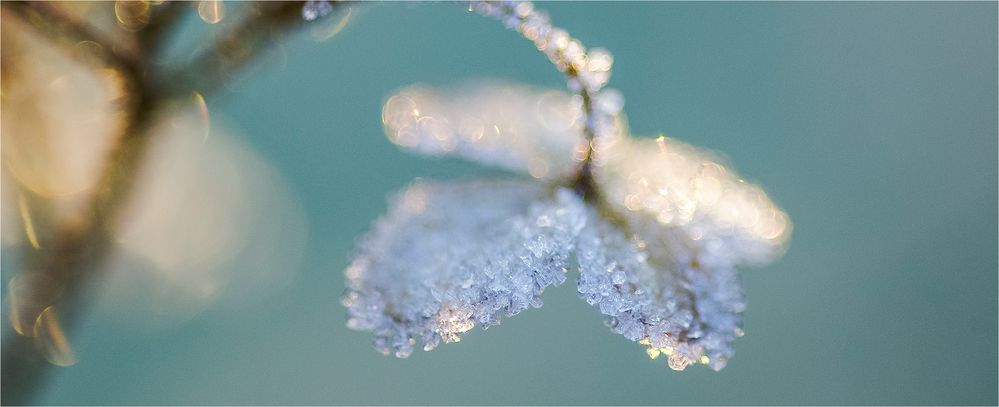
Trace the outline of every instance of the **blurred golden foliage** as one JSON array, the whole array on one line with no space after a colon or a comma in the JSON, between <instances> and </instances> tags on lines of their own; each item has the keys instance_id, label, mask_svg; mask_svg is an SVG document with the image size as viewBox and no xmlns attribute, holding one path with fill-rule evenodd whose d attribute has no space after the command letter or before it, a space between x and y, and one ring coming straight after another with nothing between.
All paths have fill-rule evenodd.
<instances>
[{"instance_id":1,"label":"blurred golden foliage","mask_svg":"<svg viewBox=\"0 0 999 407\"><path fill-rule=\"evenodd\" d=\"M0 232L5 260L6 312L14 339L4 339L4 364L16 368L4 369L4 382L10 377L30 383L37 367L17 347L28 342L48 363L66 367L77 362L67 333L75 315L92 300L79 298L85 282L98 288L100 311L143 328L168 326L189 319L212 304L242 305L280 290L291 281L306 242L306 223L303 210L279 173L236 135L217 125L204 94L233 74L204 68L236 69L263 47L279 27L290 27L301 3L261 3L237 7L249 17L231 35L219 35L217 46L206 48L192 64L194 72L214 75L200 82L187 70L160 74L147 60L155 58L158 36L187 8L212 25L225 17L221 2L182 3L117 1L113 3L5 3L0 34L2 45L0 99L0 182L3 223ZM251 32L258 26L264 33L241 37L240 30ZM198 83L211 83L210 89L196 89ZM241 49L235 61L230 51Z\"/></svg>"}]
</instances>

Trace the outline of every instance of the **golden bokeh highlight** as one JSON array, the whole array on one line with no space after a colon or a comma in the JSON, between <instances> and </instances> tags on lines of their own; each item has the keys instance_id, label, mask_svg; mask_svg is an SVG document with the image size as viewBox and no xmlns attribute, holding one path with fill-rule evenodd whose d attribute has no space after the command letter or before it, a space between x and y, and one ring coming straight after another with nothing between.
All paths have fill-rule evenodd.
<instances>
[{"instance_id":1,"label":"golden bokeh highlight","mask_svg":"<svg viewBox=\"0 0 999 407\"><path fill-rule=\"evenodd\" d=\"M192 102L198 117L201 123L203 137L202 138L203 142L207 142L211 129L211 119L207 104L204 97L198 91L192 91Z\"/></svg>"},{"instance_id":2,"label":"golden bokeh highlight","mask_svg":"<svg viewBox=\"0 0 999 407\"><path fill-rule=\"evenodd\" d=\"M30 211L27 201L23 195L18 195L18 203L19 211L24 228L26 237L33 248L37 250L41 248L39 243Z\"/></svg>"},{"instance_id":3,"label":"golden bokeh highlight","mask_svg":"<svg viewBox=\"0 0 999 407\"><path fill-rule=\"evenodd\" d=\"M117 0L114 4L114 11L115 17L119 26L126 31L131 32L135 32L140 30L149 24L150 18L150 3L145 1L123 0Z\"/></svg>"},{"instance_id":4,"label":"golden bokeh highlight","mask_svg":"<svg viewBox=\"0 0 999 407\"><path fill-rule=\"evenodd\" d=\"M35 321L33 329L35 343L41 353L48 362L54 365L66 367L71 366L77 363L77 359L67 338L59 319L53 306L49 306L44 309Z\"/></svg>"},{"instance_id":5,"label":"golden bokeh highlight","mask_svg":"<svg viewBox=\"0 0 999 407\"><path fill-rule=\"evenodd\" d=\"M197 9L199 17L205 22L211 24L217 24L223 20L225 11L223 3L221 0L203 0L198 3Z\"/></svg>"},{"instance_id":6,"label":"golden bokeh highlight","mask_svg":"<svg viewBox=\"0 0 999 407\"><path fill-rule=\"evenodd\" d=\"M579 148L582 111L582 100L560 92L539 90L524 86L506 85L487 82L470 84L451 89L440 90L417 85L407 87L393 95L383 104L382 119L388 139L403 148L435 156L454 154L476 161L526 173L536 179L552 180L571 175L585 150Z\"/></svg>"},{"instance_id":7,"label":"golden bokeh highlight","mask_svg":"<svg viewBox=\"0 0 999 407\"><path fill-rule=\"evenodd\" d=\"M119 77L102 70L95 70L75 61L43 39L5 20L2 30L4 38L4 49L5 57L5 79L1 99L0 120L3 165L21 187L43 198L68 197L86 191L95 184L102 168L102 161L109 153L116 131L122 126L119 106L115 102L120 96L122 85ZM97 45L83 42L76 45L84 51Z\"/></svg>"},{"instance_id":8,"label":"golden bokeh highlight","mask_svg":"<svg viewBox=\"0 0 999 407\"><path fill-rule=\"evenodd\" d=\"M792 228L789 218L767 195L761 188L740 178L738 174L723 164L723 160L710 151L700 149L661 135L653 140L619 138L595 144L598 170L596 174L609 202L633 218L649 219L663 226L671 227L685 239L696 241L707 239L723 239L729 242L726 253L705 253L710 257L738 258L749 264L761 264L784 252ZM712 243L700 247L720 247Z\"/></svg>"},{"instance_id":9,"label":"golden bokeh highlight","mask_svg":"<svg viewBox=\"0 0 999 407\"><path fill-rule=\"evenodd\" d=\"M21 336L33 336L33 327L37 318L45 308L51 305L58 293L53 281L40 273L27 271L18 274L9 281L6 299L8 316L15 331Z\"/></svg>"},{"instance_id":10,"label":"golden bokeh highlight","mask_svg":"<svg viewBox=\"0 0 999 407\"><path fill-rule=\"evenodd\" d=\"M306 243L307 226L303 209L281 175L264 159L225 129L220 130L202 94L195 92L188 99L150 114L160 119L146 136L151 140L147 156L136 173L133 193L121 209L121 227L112 232L112 247L99 282L103 289L94 311L138 328L162 328L182 322L211 306L237 308L277 293L293 280ZM79 41L66 53L4 13L2 31L4 42L4 76L0 108L2 130L3 250L19 248L48 250L46 238L87 221L85 210L124 124L122 107L127 96L120 71L72 57L101 51L101 46L91 41ZM59 285L31 270L14 273L3 298L13 329L24 336L43 335L39 342L53 364L68 365L76 361L59 319L54 308L44 313L59 297ZM142 25L148 5L117 3L109 24L124 28Z\"/></svg>"}]
</instances>

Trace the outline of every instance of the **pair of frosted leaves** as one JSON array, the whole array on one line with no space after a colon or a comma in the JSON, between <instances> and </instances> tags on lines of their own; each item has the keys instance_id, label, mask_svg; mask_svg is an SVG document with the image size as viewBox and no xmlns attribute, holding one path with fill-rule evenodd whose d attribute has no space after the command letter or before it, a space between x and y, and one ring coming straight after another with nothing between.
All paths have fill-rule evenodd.
<instances>
[{"instance_id":1,"label":"pair of frosted leaves","mask_svg":"<svg viewBox=\"0 0 999 407\"><path fill-rule=\"evenodd\" d=\"M373 332L377 351L407 358L418 344L429 351L442 342L456 342L475 325L498 325L503 317L541 306L543 289L563 283L570 268L578 269L578 292L582 299L597 308L613 331L644 345L651 358L663 355L675 371L699 362L721 370L733 354L732 341L741 335L741 317L745 304L735 266L764 264L782 255L792 227L788 218L759 187L746 182L711 153L668 138L632 138L621 115L615 115L611 129L592 141L594 152L592 170L600 202L585 201L570 187L586 151L582 98L561 92L500 83L478 83L443 90L417 86L402 89L385 103L382 117L388 137L404 149L431 156L451 155L531 176L510 179L415 183L392 197L389 210L360 241L356 257L347 269L348 291L342 301L349 311L348 328Z\"/></svg>"}]
</instances>

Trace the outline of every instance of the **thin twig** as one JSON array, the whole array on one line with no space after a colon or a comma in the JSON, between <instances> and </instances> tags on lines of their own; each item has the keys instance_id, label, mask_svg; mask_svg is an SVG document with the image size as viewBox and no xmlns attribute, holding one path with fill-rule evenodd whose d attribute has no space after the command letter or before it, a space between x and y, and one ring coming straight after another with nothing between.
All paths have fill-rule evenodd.
<instances>
[{"instance_id":1,"label":"thin twig","mask_svg":"<svg viewBox=\"0 0 999 407\"><path fill-rule=\"evenodd\" d=\"M149 22L142 30L137 33L137 40L139 48L147 57L155 58L164 39L170 35L172 30L178 26L177 22L183 15L184 8L190 8L192 3L181 1L169 1L161 5L152 6Z\"/></svg>"},{"instance_id":2,"label":"thin twig","mask_svg":"<svg viewBox=\"0 0 999 407\"><path fill-rule=\"evenodd\" d=\"M64 327L68 330L84 311L87 305L85 295L87 283L100 272L102 264L112 248L112 235L123 207L129 202L137 174L140 170L150 142L148 134L164 103L174 98L189 95L192 89L206 95L216 90L236 72L257 56L275 36L288 32L300 25L302 2L263 3L256 13L246 18L181 69L166 75L159 73L148 61L154 51L140 47L140 53L125 52L87 25L75 20L47 4L3 2L3 9L13 12L54 43L74 54L74 46L81 41L92 41L100 45L97 56L104 63L121 71L127 83L126 90L129 96L125 105L126 123L116 142L84 213L83 222L57 230L51 248L28 256L37 264L37 269L56 284L51 302L57 305ZM33 338L10 333L6 335L2 349L2 405L31 403L41 388L50 366L36 350ZM138 34L139 45L156 47L177 23L182 6L172 4L154 15L148 28L153 32Z\"/></svg>"},{"instance_id":3,"label":"thin twig","mask_svg":"<svg viewBox=\"0 0 999 407\"><path fill-rule=\"evenodd\" d=\"M165 82L172 84L169 91L174 96L188 96L192 90L204 95L214 92L224 83L230 80L263 50L281 35L286 34L294 28L301 26L302 20L301 12L304 2L286 2L262 3L254 14L244 19L228 32L223 34L211 45L178 70L167 75Z\"/></svg>"},{"instance_id":4,"label":"thin twig","mask_svg":"<svg viewBox=\"0 0 999 407\"><path fill-rule=\"evenodd\" d=\"M84 41L96 43L99 47L86 49L105 64L128 74L138 74L142 68L142 61L140 56L126 51L126 47L116 46L115 42L91 27L67 15L50 4L42 2L5 1L0 4L4 10L9 11L34 28L36 32L40 33L72 55L79 54L76 45Z\"/></svg>"}]
</instances>

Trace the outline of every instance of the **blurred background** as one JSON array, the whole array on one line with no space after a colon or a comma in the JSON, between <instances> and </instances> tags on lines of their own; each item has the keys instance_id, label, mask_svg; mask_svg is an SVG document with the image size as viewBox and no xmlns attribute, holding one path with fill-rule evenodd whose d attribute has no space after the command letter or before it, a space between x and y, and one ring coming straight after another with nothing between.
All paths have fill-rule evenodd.
<instances>
[{"instance_id":1,"label":"blurred background","mask_svg":"<svg viewBox=\"0 0 999 407\"><path fill-rule=\"evenodd\" d=\"M512 318L485 333L477 328L465 340L402 360L384 357L370 347L370 334L348 330L339 300L354 242L386 208L385 198L417 177L453 180L501 173L456 160L433 160L402 153L383 136L380 104L397 88L417 82L440 86L466 78L494 77L561 89L564 80L526 40L457 4L362 4L338 11L332 18L289 39L207 102L195 95L182 111L155 130L159 135L136 185L136 199L124 210L106 275L94 283L96 299L69 335L70 352L55 352L53 373L35 402L54 404L997 404L997 3L539 3L563 27L587 45L607 47L616 57L611 86L624 92L630 125L635 134L668 136L725 153L745 177L762 185L796 223L789 252L775 265L742 273L749 306L736 355L721 373L698 366L678 374L604 326L600 314L577 298L572 282L546 292L544 307ZM23 231L32 214L19 187L51 200L71 212L75 194L93 185L96 163L107 150L105 139L80 138L81 131L99 134L115 127L115 112L74 108L114 97L113 74L74 70L57 51L36 50L28 64L11 62L39 40L4 33L5 74L16 67L45 87L3 78L3 295L17 294L20 250L33 242ZM183 60L216 32L211 10L190 10L169 53ZM106 14L115 3L101 3L87 13ZM53 141L38 142L40 124ZM7 311L5 323L18 323Z\"/></svg>"}]
</instances>

